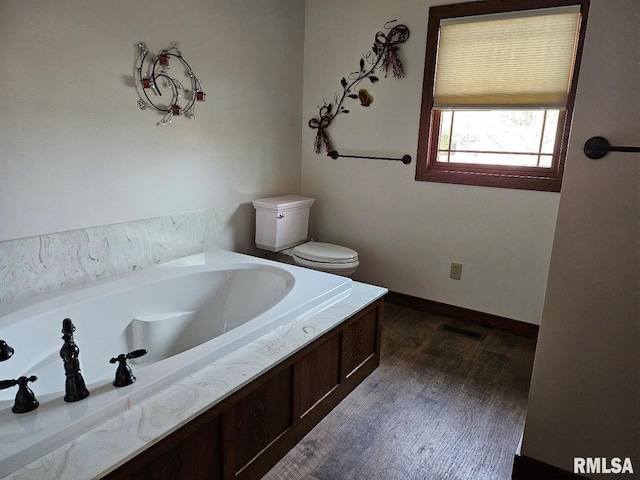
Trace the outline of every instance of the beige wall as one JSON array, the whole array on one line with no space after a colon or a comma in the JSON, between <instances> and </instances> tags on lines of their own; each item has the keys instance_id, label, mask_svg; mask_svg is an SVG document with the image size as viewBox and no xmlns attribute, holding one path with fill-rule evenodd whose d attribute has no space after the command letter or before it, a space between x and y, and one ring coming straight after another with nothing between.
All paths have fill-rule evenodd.
<instances>
[{"instance_id":1,"label":"beige wall","mask_svg":"<svg viewBox=\"0 0 640 480\"><path fill-rule=\"evenodd\" d=\"M62 1L2 0L0 4L0 78L2 105L0 112L0 240L10 239L212 207L221 213L222 247L245 251L253 249L253 199L286 191L297 193L300 188L300 156L304 3L297 0L271 0L267 3L247 0L109 0L66 0ZM196 105L196 119L177 118L170 126L156 126L157 114L139 109L132 79L138 41L144 41L154 53L177 40L185 58L202 81L207 102Z\"/></svg>"},{"instance_id":2,"label":"beige wall","mask_svg":"<svg viewBox=\"0 0 640 480\"><path fill-rule=\"evenodd\" d=\"M405 80L384 79L369 88L375 99L370 109L356 108L333 124L330 134L345 153L411 154L415 157L428 7L432 2L413 0L371 2L366 0L307 2L306 23L302 1L286 0L268 2L219 0L108 2L66 0L62 2L0 1L0 56L4 103L0 115L0 240L10 239L204 208L216 207L222 216L222 247L253 252L253 198L300 191L301 173L304 193L317 198L310 226L314 237L351 246L361 253L361 266L355 278L387 286L395 291L535 323L540 319L559 194L414 182L415 165L344 159L333 161L312 152L313 133L305 124L317 111L317 105L337 92L340 77L355 69L361 54L369 50L375 33L387 20L396 18L410 27L412 36L401 52L408 72ZM197 105L195 121L178 118L172 124L158 128L156 114L138 109L131 79L136 54L135 44L142 39L155 51L176 40L207 91L207 102ZM464 263L462 281L447 278L451 261ZM302 82L303 43L305 72Z\"/></svg>"},{"instance_id":3,"label":"beige wall","mask_svg":"<svg viewBox=\"0 0 640 480\"><path fill-rule=\"evenodd\" d=\"M318 199L312 210L312 226L315 238L352 246L361 253L361 265L356 277L404 293L535 323L542 319L522 453L572 472L574 456L632 457L637 475L640 468L640 164L639 154L613 153L599 161L587 159L582 151L585 140L598 134L606 137L615 145L640 145L639 3L635 0L592 0L562 195L414 182L414 166L368 160L340 159L334 161L312 151L314 132L303 125L302 192ZM353 104L350 114L337 117L329 131L341 153L399 156L408 153L415 157L428 7L436 1L307 0L303 124L317 114L317 106L340 91L339 78L356 69L360 54L369 50L374 32L387 20L396 19L410 27L412 37L400 50L408 72L405 80L385 79L367 87L375 99L369 110ZM447 279L450 261L464 263L462 282Z\"/></svg>"},{"instance_id":4,"label":"beige wall","mask_svg":"<svg viewBox=\"0 0 640 480\"><path fill-rule=\"evenodd\" d=\"M591 0L590 10L570 147L562 191L545 303L535 362L522 449L523 454L571 471L574 457L632 457L635 475L611 475L612 478L638 478L640 468L640 154L612 153L600 160L589 160L580 151L585 140L596 135L604 136L614 145L640 145L640 28L640 3L635 0ZM603 474L592 478L609 478Z\"/></svg>"},{"instance_id":5,"label":"beige wall","mask_svg":"<svg viewBox=\"0 0 640 480\"><path fill-rule=\"evenodd\" d=\"M311 212L312 232L315 238L349 246L359 251L361 264L354 278L367 282L383 285L394 291L532 323L540 322L557 211L559 194L420 182L414 181L428 14L429 6L444 3L431 0L308 0L306 4L305 53L302 148L302 193L318 199ZM414 162L408 166L398 162L346 159L333 160L313 152L314 132L305 123L317 114L323 100L332 101L334 93L341 94L340 78L357 69L362 54L370 50L376 32L390 19L407 25L411 32L410 40L399 48L408 75L403 79L384 78L374 85L366 81L362 85L375 97L372 106L363 109L355 99L348 106L352 113L337 116L329 131L340 153L392 156L412 155ZM449 279L450 262L463 263L462 281Z\"/></svg>"}]
</instances>

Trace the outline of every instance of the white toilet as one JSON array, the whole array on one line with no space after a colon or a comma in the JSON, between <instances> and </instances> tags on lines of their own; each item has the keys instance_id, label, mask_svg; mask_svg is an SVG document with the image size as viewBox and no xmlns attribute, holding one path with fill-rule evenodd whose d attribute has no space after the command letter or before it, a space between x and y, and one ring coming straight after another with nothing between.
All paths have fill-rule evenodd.
<instances>
[{"instance_id":1,"label":"white toilet","mask_svg":"<svg viewBox=\"0 0 640 480\"><path fill-rule=\"evenodd\" d=\"M259 199L252 202L256 211L256 229L255 242L258 248L272 252L278 252L292 258L296 265L345 276L349 276L355 272L359 264L357 251L342 246L319 242L307 241L309 213L315 199L294 195L281 196Z\"/></svg>"}]
</instances>

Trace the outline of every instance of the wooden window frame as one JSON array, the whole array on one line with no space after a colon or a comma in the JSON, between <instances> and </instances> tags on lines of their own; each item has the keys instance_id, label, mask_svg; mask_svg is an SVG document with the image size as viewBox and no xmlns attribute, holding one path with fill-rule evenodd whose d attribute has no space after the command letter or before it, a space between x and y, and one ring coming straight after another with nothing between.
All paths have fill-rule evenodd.
<instances>
[{"instance_id":1,"label":"wooden window frame","mask_svg":"<svg viewBox=\"0 0 640 480\"><path fill-rule=\"evenodd\" d=\"M579 71L584 41L589 4L589 0L487 0L442 6L430 7L429 16L418 147L417 153L416 180L421 181L543 191L559 192L561 187ZM581 20L578 31L578 39L571 83L568 93L566 108L560 112L551 168L437 162L437 153L439 141L440 111L433 108L433 96L439 31L441 19L565 6L580 5Z\"/></svg>"}]
</instances>

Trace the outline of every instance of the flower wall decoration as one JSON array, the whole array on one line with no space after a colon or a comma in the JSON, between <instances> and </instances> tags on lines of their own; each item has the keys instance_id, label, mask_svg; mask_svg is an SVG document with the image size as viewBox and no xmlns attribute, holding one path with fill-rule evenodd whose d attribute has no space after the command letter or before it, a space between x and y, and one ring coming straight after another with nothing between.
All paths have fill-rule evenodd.
<instances>
[{"instance_id":1,"label":"flower wall decoration","mask_svg":"<svg viewBox=\"0 0 640 480\"><path fill-rule=\"evenodd\" d=\"M336 150L328 134L327 130L334 118L341 113L348 114L349 110L344 107L345 99L358 99L361 105L367 107L373 102L373 97L365 88L355 89L367 77L372 84L380 80L376 73L379 69L387 76L390 70L394 78L402 79L405 75L404 67L398 54L399 45L407 41L409 37L409 30L403 23L390 27L396 20L385 23L384 27L388 32L380 31L376 33L374 43L371 50L360 59L359 70L341 79L341 84L343 91L340 100L334 93L334 101L330 103L324 102L319 108L319 115L309 120L308 124L311 129L317 130L314 142L314 151L319 154L323 146L328 153Z\"/></svg>"}]
</instances>

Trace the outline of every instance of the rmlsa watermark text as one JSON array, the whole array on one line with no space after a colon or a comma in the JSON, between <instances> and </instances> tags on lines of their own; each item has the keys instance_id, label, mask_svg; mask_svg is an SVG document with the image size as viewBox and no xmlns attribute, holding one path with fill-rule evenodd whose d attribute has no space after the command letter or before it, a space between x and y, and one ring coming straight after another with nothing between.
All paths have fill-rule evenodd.
<instances>
[{"instance_id":1,"label":"rmlsa watermark text","mask_svg":"<svg viewBox=\"0 0 640 480\"><path fill-rule=\"evenodd\" d=\"M574 473L586 473L605 474L603 473L619 474L634 473L633 466L630 458L624 458L614 457L610 458L602 457L574 457Z\"/></svg>"}]
</instances>

